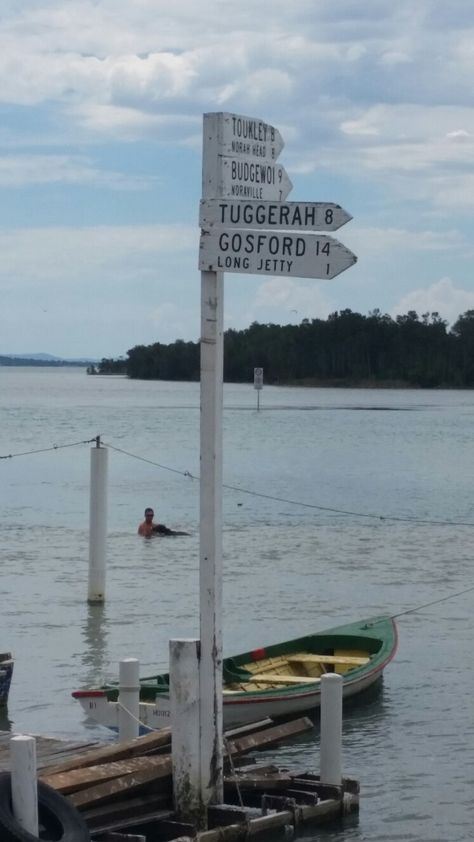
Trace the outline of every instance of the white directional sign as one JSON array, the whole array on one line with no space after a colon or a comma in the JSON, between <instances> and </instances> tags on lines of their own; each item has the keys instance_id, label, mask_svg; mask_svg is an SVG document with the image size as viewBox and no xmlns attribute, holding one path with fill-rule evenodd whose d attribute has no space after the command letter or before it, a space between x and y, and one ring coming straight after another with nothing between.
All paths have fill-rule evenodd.
<instances>
[{"instance_id":1,"label":"white directional sign","mask_svg":"<svg viewBox=\"0 0 474 842\"><path fill-rule=\"evenodd\" d=\"M284 202L270 202L216 199L201 200L200 211L200 227L206 230L217 228L263 228L273 230L284 230L291 229L321 231L335 231L353 218L342 207L334 203Z\"/></svg>"},{"instance_id":2,"label":"white directional sign","mask_svg":"<svg viewBox=\"0 0 474 842\"><path fill-rule=\"evenodd\" d=\"M215 230L201 233L200 248L199 269L203 271L221 271L250 274L264 274L327 279L331 279L347 269L355 263L357 258L353 253L337 240L329 236L311 233L301 234L294 232L251 230Z\"/></svg>"},{"instance_id":3,"label":"white directional sign","mask_svg":"<svg viewBox=\"0 0 474 842\"><path fill-rule=\"evenodd\" d=\"M226 112L218 112L204 115L205 135L216 137L216 153L221 155L235 157L242 157L259 160L276 161L284 146L284 142L279 131L274 127L257 118L250 117Z\"/></svg>"},{"instance_id":4,"label":"white directional sign","mask_svg":"<svg viewBox=\"0 0 474 842\"><path fill-rule=\"evenodd\" d=\"M217 197L236 198L243 198L276 201L283 201L289 194L293 186L283 166L277 163L271 163L264 161L257 161L219 156L218 166L219 170L217 178L216 193Z\"/></svg>"},{"instance_id":5,"label":"white directional sign","mask_svg":"<svg viewBox=\"0 0 474 842\"><path fill-rule=\"evenodd\" d=\"M283 166L276 163L276 159L283 146L283 141L278 131L273 127L259 119L223 112L204 114L203 147L203 198L226 198L275 201L284 201L293 187Z\"/></svg>"}]
</instances>

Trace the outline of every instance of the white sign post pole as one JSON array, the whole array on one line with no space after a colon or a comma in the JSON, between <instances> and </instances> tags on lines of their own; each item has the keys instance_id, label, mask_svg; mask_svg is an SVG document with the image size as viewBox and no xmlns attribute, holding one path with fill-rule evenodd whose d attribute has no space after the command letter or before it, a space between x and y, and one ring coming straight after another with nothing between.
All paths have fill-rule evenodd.
<instances>
[{"instance_id":1,"label":"white sign post pole","mask_svg":"<svg viewBox=\"0 0 474 842\"><path fill-rule=\"evenodd\" d=\"M257 411L259 411L260 405L260 392L263 388L263 368L259 367L254 367L254 389L257 390Z\"/></svg>"},{"instance_id":2,"label":"white sign post pole","mask_svg":"<svg viewBox=\"0 0 474 842\"><path fill-rule=\"evenodd\" d=\"M257 118L221 112L204 115L200 254L201 286L201 381L200 560L200 781L202 805L223 802L222 713L222 442L223 382L223 272L278 275L315 278L332 278L356 263L356 255L328 234L315 234L315 230L335 231L351 218L345 210L333 203L285 202L293 186L285 170L276 160L284 144L278 129Z\"/></svg>"},{"instance_id":3,"label":"white sign post pole","mask_svg":"<svg viewBox=\"0 0 474 842\"><path fill-rule=\"evenodd\" d=\"M204 805L223 802L222 716L222 446L223 382L223 273L219 271L201 271L201 367L200 380L201 402L200 437L200 629L201 650L200 671L200 740L201 796ZM203 140L203 197L213 197L214 184L207 177L209 156L215 156L215 137L208 137L209 127L205 115Z\"/></svg>"}]
</instances>

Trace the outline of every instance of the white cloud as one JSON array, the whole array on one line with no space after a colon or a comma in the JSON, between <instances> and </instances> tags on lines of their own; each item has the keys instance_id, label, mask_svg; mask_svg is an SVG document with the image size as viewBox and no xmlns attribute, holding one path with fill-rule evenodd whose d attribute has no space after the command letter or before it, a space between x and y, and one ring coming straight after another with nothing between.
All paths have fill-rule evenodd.
<instances>
[{"instance_id":1,"label":"white cloud","mask_svg":"<svg viewBox=\"0 0 474 842\"><path fill-rule=\"evenodd\" d=\"M319 282L310 281L306 282L287 277L270 278L257 286L254 300L250 307L246 308L244 317L247 326L251 321L286 323L299 323L305 318L326 318L335 308L334 302L327 293L324 285Z\"/></svg>"},{"instance_id":2,"label":"white cloud","mask_svg":"<svg viewBox=\"0 0 474 842\"><path fill-rule=\"evenodd\" d=\"M35 185L51 183L60 183L72 185L89 185L121 190L134 189L145 189L151 185L153 178L143 179L112 171L105 171L94 165L93 161L85 156L51 155L28 155L11 155L0 157L0 186L7 187L23 187L27 185Z\"/></svg>"},{"instance_id":3,"label":"white cloud","mask_svg":"<svg viewBox=\"0 0 474 842\"><path fill-rule=\"evenodd\" d=\"M178 337L195 339L199 333L199 277L197 269L198 229L179 225L61 227L0 230L2 309L0 317L0 335L4 353L21 352L26 337L31 346L62 355L112 356L121 354L136 344L148 344L155 341L172 342Z\"/></svg>"},{"instance_id":4,"label":"white cloud","mask_svg":"<svg viewBox=\"0 0 474 842\"><path fill-rule=\"evenodd\" d=\"M389 50L381 55L381 63L387 65L391 66L395 65L408 63L413 60L411 56L404 52L395 50Z\"/></svg>"},{"instance_id":5,"label":"white cloud","mask_svg":"<svg viewBox=\"0 0 474 842\"><path fill-rule=\"evenodd\" d=\"M154 272L157 277L160 273L158 259L166 255L172 259L187 252L198 255L198 229L180 225L125 226L85 226L81 228L58 227L0 230L0 251L2 258L0 269L1 284L16 287L20 281L35 286L47 282L49 286L63 286L80 280L82 284L94 285L99 277L102 283L116 283L127 279L131 282L136 282L138 276L147 277ZM154 257L157 261L155 269L152 262Z\"/></svg>"},{"instance_id":6,"label":"white cloud","mask_svg":"<svg viewBox=\"0 0 474 842\"><path fill-rule=\"evenodd\" d=\"M355 221L341 232L341 240L359 256L358 265L328 285L291 279L240 280L226 291L226 322L245 328L251 320L298 321L308 315L325 317L335 309L387 309L411 288L456 298L449 288L437 292L431 279L450 274L454 290L469 273L474 251L470 229L474 197L474 112L472 102L474 8L471 0L375 2L363 5L355 0L256 3L252 0L182 0L174 4L162 0L6 0L0 22L0 186L11 188L1 217L10 230L0 229L3 336L6 311L16 335L35 294L41 314L41 295L55 308L57 336L71 343L75 319L93 308L108 355L114 330L120 346L131 322L137 342L164 335L168 341L196 336L197 227L132 224L140 211L136 194L132 202L112 191L156 186L155 175L163 179L160 190L143 196L144 219L190 219L190 203L198 200L202 113L219 109L257 115L279 127L286 144L281 159L296 187L291 198L338 201L352 213ZM68 227L76 219L101 221L100 226ZM62 223L48 229L41 227L43 211L48 219ZM174 194L164 198L164 185Z\"/></svg>"},{"instance_id":7,"label":"white cloud","mask_svg":"<svg viewBox=\"0 0 474 842\"><path fill-rule=\"evenodd\" d=\"M379 258L385 255L387 259L392 259L394 254L413 254L431 252L452 252L468 254L472 253L472 241L465 240L459 232L451 230L445 230L441 237L439 232L427 230L412 230L399 228L381 227L363 227L357 225L344 231L343 238L346 245L353 250L366 256L374 256Z\"/></svg>"},{"instance_id":8,"label":"white cloud","mask_svg":"<svg viewBox=\"0 0 474 842\"><path fill-rule=\"evenodd\" d=\"M445 277L425 288L416 289L401 298L391 311L393 317L399 314L404 314L413 309L419 314L426 312L437 312L452 325L457 319L459 315L470 309L474 309L474 292L454 286L452 279Z\"/></svg>"}]
</instances>

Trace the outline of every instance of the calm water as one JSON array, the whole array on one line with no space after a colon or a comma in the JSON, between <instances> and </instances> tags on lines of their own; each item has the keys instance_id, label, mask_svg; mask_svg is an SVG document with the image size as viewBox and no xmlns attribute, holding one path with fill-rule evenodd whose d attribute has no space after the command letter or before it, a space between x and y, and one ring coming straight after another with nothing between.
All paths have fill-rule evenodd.
<instances>
[{"instance_id":1,"label":"calm water","mask_svg":"<svg viewBox=\"0 0 474 842\"><path fill-rule=\"evenodd\" d=\"M87 440L100 433L106 443L164 466L159 467L112 450L109 457L109 549L106 606L87 606L89 444L1 460L0 548L2 561L0 649L12 648L17 663L7 714L13 730L74 737L104 736L107 732L87 721L69 691L116 676L121 657L138 656L146 673L167 667L168 638L198 635L198 483L183 473L199 474L199 385L134 382L121 378L88 377L81 369L0 369L0 456ZM474 497L472 488L474 393L264 388L258 414L254 389L242 385L225 387L224 470L226 484L295 502L282 502L227 490L224 495L224 646L228 654L381 612L398 613L474 586ZM474 819L473 591L399 618L400 652L387 670L382 691L346 712L344 727L344 768L362 783L361 813L342 830L327 830L326 840L425 840L429 842L461 842L472 839ZM285 765L318 769L318 729L313 733L267 756ZM158 520L193 533L189 538L142 541L135 533L145 505L154 505ZM473 525L406 523L408 517L431 521L455 521Z\"/></svg>"}]
</instances>

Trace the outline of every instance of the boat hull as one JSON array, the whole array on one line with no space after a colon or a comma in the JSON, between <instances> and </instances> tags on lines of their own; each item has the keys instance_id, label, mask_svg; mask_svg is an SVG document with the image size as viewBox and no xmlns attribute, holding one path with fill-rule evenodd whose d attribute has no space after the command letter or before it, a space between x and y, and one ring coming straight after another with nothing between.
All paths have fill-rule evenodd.
<instances>
[{"instance_id":1,"label":"boat hull","mask_svg":"<svg viewBox=\"0 0 474 842\"><path fill-rule=\"evenodd\" d=\"M241 692L224 690L223 703L223 722L225 730L255 722L266 717L278 719L311 711L319 707L321 695L320 681L308 679L308 683L282 688ZM397 643L396 626L390 618L375 618L315 635L312 639L320 637L327 641L356 639L359 647L364 639L369 639L371 627L377 635L377 627L383 625L383 632L380 636L379 646L366 665L351 669L343 675L343 698L347 699L365 691L380 679L386 666L395 654ZM110 698L110 688L75 691L72 695L81 705L87 716L110 729L118 730L119 708L118 700ZM169 693L160 690L150 701L140 700L139 715L141 732L158 729L172 725ZM225 659L224 664L232 662L232 667L262 653L266 655L282 647L291 647L310 638L302 638L296 641L238 656L232 659ZM146 686L147 678L142 682Z\"/></svg>"},{"instance_id":2,"label":"boat hull","mask_svg":"<svg viewBox=\"0 0 474 842\"><path fill-rule=\"evenodd\" d=\"M223 721L225 730L255 722L267 717L277 719L310 712L320 707L320 689L304 693L294 694L290 697L276 695L269 697L234 701L223 698ZM74 696L80 703L86 715L102 725L114 731L118 731L119 706L118 702L108 700L105 691L75 691ZM140 734L172 725L169 695L159 697L155 702L140 702L139 708ZM362 692L375 684L381 676L380 672L375 675L343 686L343 699L348 698Z\"/></svg>"},{"instance_id":3,"label":"boat hull","mask_svg":"<svg viewBox=\"0 0 474 842\"><path fill-rule=\"evenodd\" d=\"M13 672L14 663L10 653L0 654L0 706L7 706L8 698Z\"/></svg>"}]
</instances>

